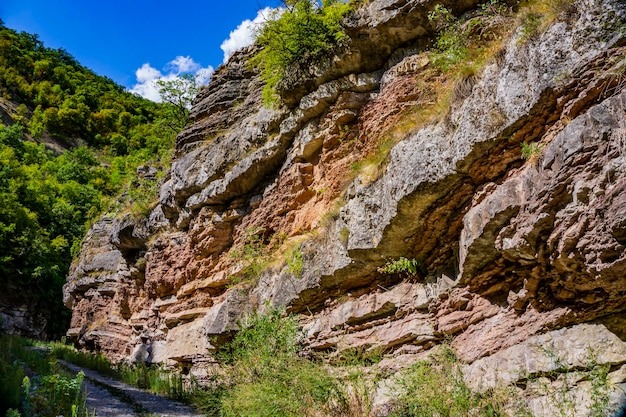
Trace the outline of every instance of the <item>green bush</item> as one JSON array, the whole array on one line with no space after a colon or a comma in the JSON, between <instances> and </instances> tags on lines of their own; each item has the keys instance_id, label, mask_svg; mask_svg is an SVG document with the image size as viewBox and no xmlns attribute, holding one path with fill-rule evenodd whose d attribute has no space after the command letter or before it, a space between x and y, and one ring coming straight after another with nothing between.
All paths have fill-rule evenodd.
<instances>
[{"instance_id":1,"label":"green bush","mask_svg":"<svg viewBox=\"0 0 626 417\"><path fill-rule=\"evenodd\" d=\"M317 59L334 48L347 38L340 23L344 15L350 10L350 6L345 1L337 0L322 0L320 7L315 0L285 0L285 9L275 11L273 15L262 25L257 34L257 44L263 47L251 63L260 69L261 75L266 84L263 94L265 104L273 104L277 99L274 90L279 81L283 78L288 67L294 64Z\"/></svg>"},{"instance_id":2,"label":"green bush","mask_svg":"<svg viewBox=\"0 0 626 417\"><path fill-rule=\"evenodd\" d=\"M82 384L84 376L81 372L74 377L63 373L55 366L55 362L47 350L35 348L26 340L16 336L4 335L0 338L0 416L17 416L22 415L26 416L55 417L60 415L71 416L86 412ZM29 375L36 374L29 378L26 374L25 369L29 369Z\"/></svg>"},{"instance_id":3,"label":"green bush","mask_svg":"<svg viewBox=\"0 0 626 417\"><path fill-rule=\"evenodd\" d=\"M58 416L70 416L75 415L78 408L84 408L84 395L82 389L82 384L84 377L84 373L80 372L74 377L67 376L57 373L41 376L37 384L30 390L29 399L34 415L55 417Z\"/></svg>"},{"instance_id":4,"label":"green bush","mask_svg":"<svg viewBox=\"0 0 626 417\"><path fill-rule=\"evenodd\" d=\"M488 395L484 397L473 393L465 383L455 354L450 347L443 345L437 355L431 355L430 360L420 361L413 365L399 380L402 392L399 396L394 410L390 417L424 417L441 416L454 417L477 416L493 417L506 415L502 410L502 405Z\"/></svg>"},{"instance_id":5,"label":"green bush","mask_svg":"<svg viewBox=\"0 0 626 417\"><path fill-rule=\"evenodd\" d=\"M222 355L231 384L224 392L221 401L221 417L250 417L297 416L312 415L316 412L326 412L332 415L339 415L339 410L347 404L339 383L321 366L298 355L297 332L297 318L292 316L285 317L283 310L274 309L265 315L255 314L241 324L241 329Z\"/></svg>"},{"instance_id":6,"label":"green bush","mask_svg":"<svg viewBox=\"0 0 626 417\"><path fill-rule=\"evenodd\" d=\"M456 19L450 10L442 5L437 4L432 12L429 13L428 19L435 24L438 31L438 35L433 47L433 51L431 58L434 65L442 71L446 71L450 67L460 62L466 58L469 52L467 35L462 28L462 22Z\"/></svg>"}]
</instances>

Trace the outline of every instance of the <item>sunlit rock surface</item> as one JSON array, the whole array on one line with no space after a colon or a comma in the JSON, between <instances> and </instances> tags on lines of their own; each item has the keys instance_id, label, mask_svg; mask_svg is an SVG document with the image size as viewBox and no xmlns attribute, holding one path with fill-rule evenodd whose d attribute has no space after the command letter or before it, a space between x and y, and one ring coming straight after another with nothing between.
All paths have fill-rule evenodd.
<instances>
[{"instance_id":1,"label":"sunlit rock surface","mask_svg":"<svg viewBox=\"0 0 626 417\"><path fill-rule=\"evenodd\" d=\"M590 384L573 375L593 362L610 365L611 407L618 411L624 396L626 353L626 95L624 78L626 39L623 29L626 7L622 1L578 1L540 33L525 40L515 31L480 72L457 86L447 115L418 121L419 109L433 103L437 85L452 81L434 77L424 48L434 35L427 14L437 2L371 0L347 17L345 23L351 41L321 65L297 69L279 86L285 107L265 109L261 99L262 80L246 63L255 49L242 50L216 71L209 86L200 91L191 113L192 121L178 137L172 168L161 186L158 204L146 219L108 214L92 227L65 285L65 304L74 311L69 336L81 346L103 351L115 359L156 361L189 369L202 377L213 363L212 351L236 332L238 319L250 312L280 305L300 315L305 349L335 355L347 350L385 350L384 365L398 370L422 357L447 338L463 363L467 383L477 391L514 383L535 416L558 414L546 395L538 395L536 382L559 366L578 407L573 415L588 415ZM241 272L248 262L238 249L252 241L261 242L267 263L257 279L241 282ZM417 277L380 272L383 265L401 257L421 261ZM372 167L362 162L389 136L396 142L383 163ZM376 409L383 413L390 394L381 386L376 397ZM297 247L303 261L298 274L287 263ZM522 158L521 143L537 143L537 151L528 159ZM458 14L471 9L475 2L456 2ZM562 382L558 378L545 382L552 389Z\"/></svg>"}]
</instances>

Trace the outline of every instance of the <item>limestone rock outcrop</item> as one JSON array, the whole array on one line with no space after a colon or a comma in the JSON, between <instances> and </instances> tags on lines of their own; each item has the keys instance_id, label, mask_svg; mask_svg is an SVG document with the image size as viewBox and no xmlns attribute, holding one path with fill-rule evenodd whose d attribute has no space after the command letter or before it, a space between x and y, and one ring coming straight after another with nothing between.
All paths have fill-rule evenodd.
<instances>
[{"instance_id":1,"label":"limestone rock outcrop","mask_svg":"<svg viewBox=\"0 0 626 417\"><path fill-rule=\"evenodd\" d=\"M617 0L577 0L539 32L527 38L521 28L507 32L498 52L476 73L456 82L446 114L431 117L438 92L453 82L435 70L425 51L435 33L427 14L440 2L371 0L362 4L344 20L350 42L320 65L297 68L279 87L285 106L271 109L262 105L260 76L246 63L256 47L242 50L216 71L210 84L198 94L191 112L191 122L178 137L172 168L160 187L159 202L145 219L108 215L92 226L65 286L65 304L74 311L68 335L80 345L105 352L115 359L141 359L183 367L200 376L213 364L212 351L236 332L238 320L250 312L280 305L301 316L305 349L337 355L346 350L381 350L401 368L448 338L464 364L467 383L477 391L514 383L536 416L558 412L546 395L537 395L537 381L544 377L552 388L561 380L547 378L556 368L570 384L581 416L589 410L589 383L571 378L592 362L610 366L612 408L623 407L626 357L626 47L626 4ZM419 260L418 274L384 273L384 264L402 258ZM454 2L455 13L471 13L477 2ZM256 260L246 257L243 247L255 252ZM533 152L522 156L522 143ZM256 266L259 273L252 277L247 271Z\"/></svg>"}]
</instances>

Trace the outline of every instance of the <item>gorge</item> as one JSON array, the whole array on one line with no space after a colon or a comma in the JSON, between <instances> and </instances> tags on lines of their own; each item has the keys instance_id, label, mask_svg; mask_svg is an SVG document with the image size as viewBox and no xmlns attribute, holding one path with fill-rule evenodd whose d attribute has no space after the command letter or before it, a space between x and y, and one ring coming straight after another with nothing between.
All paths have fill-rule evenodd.
<instances>
[{"instance_id":1,"label":"gorge","mask_svg":"<svg viewBox=\"0 0 626 417\"><path fill-rule=\"evenodd\" d=\"M609 366L609 405L616 415L625 405L626 378L626 4L617 0L582 0L557 3L552 11L491 11L474 1L372 0L360 2L342 21L348 39L324 60L296 65L278 85L280 105L268 106L262 100L263 81L248 61L258 51L255 46L239 51L220 67L195 99L189 123L178 136L171 168L159 186L158 200L144 217L125 212L107 212L90 228L64 287L64 304L73 311L68 337L80 346L116 359L161 363L181 369L198 380L207 379L216 365L214 352L238 330L238 321L250 313L280 307L299 316L304 350L336 357L348 351L385 353L374 367L384 376L371 396L376 416L388 414L394 375L445 342L453 348L463 366L464 381L476 392L514 385L533 415L558 415L559 407L548 394L566 378L595 364ZM446 69L430 51L440 33L432 15L438 4L452 11L464 36L481 45L471 64ZM593 400L591 381L581 377L569 386L576 415L589 415ZM539 379L549 388L542 393L534 387Z\"/></svg>"}]
</instances>

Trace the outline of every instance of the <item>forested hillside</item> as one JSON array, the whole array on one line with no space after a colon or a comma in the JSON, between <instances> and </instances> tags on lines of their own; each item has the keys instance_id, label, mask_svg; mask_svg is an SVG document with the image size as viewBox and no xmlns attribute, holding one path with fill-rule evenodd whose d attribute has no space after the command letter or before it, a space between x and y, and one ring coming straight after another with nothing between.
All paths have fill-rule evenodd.
<instances>
[{"instance_id":1,"label":"forested hillside","mask_svg":"<svg viewBox=\"0 0 626 417\"><path fill-rule=\"evenodd\" d=\"M69 266L90 221L105 210L122 210L145 211L154 197L149 190L156 190L155 170L143 178L137 178L137 166L147 165L157 170L156 178L169 160L176 130L181 122L180 106L154 103L129 93L110 79L98 75L81 65L65 50L48 48L34 35L6 28L0 19L0 273L4 289L0 295L0 327L40 337L49 337L64 334L69 314L62 305L61 291Z\"/></svg>"}]
</instances>

